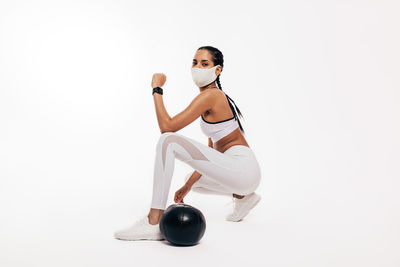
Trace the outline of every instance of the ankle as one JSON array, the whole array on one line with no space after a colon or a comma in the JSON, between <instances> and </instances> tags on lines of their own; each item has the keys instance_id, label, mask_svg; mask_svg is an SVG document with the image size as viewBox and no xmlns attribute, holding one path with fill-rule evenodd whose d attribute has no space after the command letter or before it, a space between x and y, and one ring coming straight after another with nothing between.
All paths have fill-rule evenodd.
<instances>
[{"instance_id":1,"label":"ankle","mask_svg":"<svg viewBox=\"0 0 400 267\"><path fill-rule=\"evenodd\" d=\"M158 209L154 209L152 208L149 213L147 217L148 217L149 223L154 225L159 223L162 216L164 212L164 210Z\"/></svg>"},{"instance_id":2,"label":"ankle","mask_svg":"<svg viewBox=\"0 0 400 267\"><path fill-rule=\"evenodd\" d=\"M155 218L148 216L148 220L150 224L154 225L159 224L160 220L160 218Z\"/></svg>"}]
</instances>

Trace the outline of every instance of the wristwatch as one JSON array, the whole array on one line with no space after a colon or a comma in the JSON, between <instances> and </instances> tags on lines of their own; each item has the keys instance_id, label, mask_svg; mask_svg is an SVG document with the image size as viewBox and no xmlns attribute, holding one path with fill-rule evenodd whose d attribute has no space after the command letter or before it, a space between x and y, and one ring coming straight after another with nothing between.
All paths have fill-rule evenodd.
<instances>
[{"instance_id":1,"label":"wristwatch","mask_svg":"<svg viewBox=\"0 0 400 267\"><path fill-rule=\"evenodd\" d=\"M155 92L156 93L163 95L163 89L160 87L157 87L153 88L152 96Z\"/></svg>"}]
</instances>

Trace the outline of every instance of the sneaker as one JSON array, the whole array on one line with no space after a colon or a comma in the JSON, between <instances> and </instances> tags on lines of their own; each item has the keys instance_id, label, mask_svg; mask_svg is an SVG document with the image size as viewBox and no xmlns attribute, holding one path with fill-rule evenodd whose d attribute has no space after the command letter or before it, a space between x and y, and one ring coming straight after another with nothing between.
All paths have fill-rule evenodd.
<instances>
[{"instance_id":1,"label":"sneaker","mask_svg":"<svg viewBox=\"0 0 400 267\"><path fill-rule=\"evenodd\" d=\"M161 232L159 228L159 224L153 225L149 223L147 215L139 219L131 226L115 232L113 236L117 239L126 240L163 240L165 239Z\"/></svg>"},{"instance_id":2,"label":"sneaker","mask_svg":"<svg viewBox=\"0 0 400 267\"><path fill-rule=\"evenodd\" d=\"M256 206L261 199L261 196L257 194L254 191L250 194L245 196L241 199L233 197L232 204L234 204L234 209L232 213L227 215L225 219L228 221L232 221L237 222L241 220L248 214L250 210Z\"/></svg>"}]
</instances>

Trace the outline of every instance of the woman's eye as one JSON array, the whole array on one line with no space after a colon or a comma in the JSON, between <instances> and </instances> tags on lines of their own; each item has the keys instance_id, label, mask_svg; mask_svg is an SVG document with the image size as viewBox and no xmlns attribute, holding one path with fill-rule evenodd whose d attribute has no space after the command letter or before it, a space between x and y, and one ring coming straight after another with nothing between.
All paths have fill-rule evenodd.
<instances>
[{"instance_id":1,"label":"woman's eye","mask_svg":"<svg viewBox=\"0 0 400 267\"><path fill-rule=\"evenodd\" d=\"M203 66L208 66L208 64L204 63Z\"/></svg>"}]
</instances>

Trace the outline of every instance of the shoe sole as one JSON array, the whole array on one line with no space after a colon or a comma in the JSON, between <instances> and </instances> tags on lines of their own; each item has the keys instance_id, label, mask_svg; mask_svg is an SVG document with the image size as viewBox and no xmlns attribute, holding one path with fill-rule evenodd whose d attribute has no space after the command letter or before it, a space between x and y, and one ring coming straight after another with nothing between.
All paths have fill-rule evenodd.
<instances>
[{"instance_id":1,"label":"shoe sole","mask_svg":"<svg viewBox=\"0 0 400 267\"><path fill-rule=\"evenodd\" d=\"M261 196L257 195L257 199L256 200L247 210L244 214L239 214L241 215L234 218L236 219L232 220L228 220L231 221L237 222L242 220L250 211L252 209L258 204L261 199Z\"/></svg>"},{"instance_id":2,"label":"shoe sole","mask_svg":"<svg viewBox=\"0 0 400 267\"><path fill-rule=\"evenodd\" d=\"M151 240L158 241L165 240L165 238L156 238L152 237L146 238L147 237L140 238L124 237L115 237L116 239L121 240L132 241L147 240Z\"/></svg>"},{"instance_id":3,"label":"shoe sole","mask_svg":"<svg viewBox=\"0 0 400 267\"><path fill-rule=\"evenodd\" d=\"M133 241L140 240L164 240L166 239L162 236L153 236L155 235L149 236L143 236L139 238L140 237L134 237L127 235L115 235L114 233L114 238L121 240Z\"/></svg>"}]
</instances>

